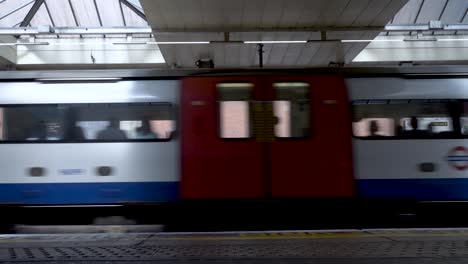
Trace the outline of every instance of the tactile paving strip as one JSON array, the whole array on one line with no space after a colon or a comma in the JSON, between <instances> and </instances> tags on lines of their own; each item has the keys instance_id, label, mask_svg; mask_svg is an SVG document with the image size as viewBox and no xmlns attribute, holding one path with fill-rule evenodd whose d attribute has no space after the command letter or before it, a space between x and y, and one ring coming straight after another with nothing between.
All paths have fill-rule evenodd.
<instances>
[{"instance_id":1,"label":"tactile paving strip","mask_svg":"<svg viewBox=\"0 0 468 264\"><path fill-rule=\"evenodd\" d=\"M101 261L134 260L219 259L250 259L254 258L263 259L298 258L417 258L438 258L442 257L453 258L468 257L468 240L462 241L417 241L355 242L344 241L328 242L305 239L300 241L296 240L272 241L259 241L244 243L228 244L230 243L190 244L185 243L180 245L174 244L147 246L86 246L74 247L70 246L58 247L13 247L0 249L0 261L30 261L97 260Z\"/></svg>"}]
</instances>

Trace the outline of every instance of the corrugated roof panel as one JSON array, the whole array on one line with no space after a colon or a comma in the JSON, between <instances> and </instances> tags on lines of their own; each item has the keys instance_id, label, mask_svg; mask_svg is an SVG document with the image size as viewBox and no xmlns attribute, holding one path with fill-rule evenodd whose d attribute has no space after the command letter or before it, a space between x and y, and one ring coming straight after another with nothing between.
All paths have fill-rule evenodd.
<instances>
[{"instance_id":1,"label":"corrugated roof panel","mask_svg":"<svg viewBox=\"0 0 468 264\"><path fill-rule=\"evenodd\" d=\"M269 0L263 4L263 9L259 11L257 15L261 18L260 23L255 25L250 24L245 24L243 25L245 28L258 26L260 25L264 27L271 27L278 26L279 24L284 11L283 9L284 5L284 1L282 0ZM236 18L231 19L235 21ZM229 23L233 25L233 22ZM261 1L260 3L257 4L261 4Z\"/></svg>"},{"instance_id":2,"label":"corrugated roof panel","mask_svg":"<svg viewBox=\"0 0 468 264\"><path fill-rule=\"evenodd\" d=\"M243 10L242 21L241 23L243 26L248 25L260 25L262 20L263 12L264 8L266 4L266 0L262 0L260 1L252 1L248 4L244 6Z\"/></svg>"},{"instance_id":3,"label":"corrugated roof panel","mask_svg":"<svg viewBox=\"0 0 468 264\"><path fill-rule=\"evenodd\" d=\"M258 55L257 49L258 48L247 45L241 45L240 64L241 67L251 67L258 66L258 59L257 61Z\"/></svg>"},{"instance_id":4,"label":"corrugated roof panel","mask_svg":"<svg viewBox=\"0 0 468 264\"><path fill-rule=\"evenodd\" d=\"M202 9L201 7L202 1L187 1L175 0L174 3L177 4L179 12L177 12L171 15L171 21L177 20L176 24L190 25L196 28L204 28L204 23L205 17L202 14ZM209 19L209 17L205 18Z\"/></svg>"},{"instance_id":5,"label":"corrugated roof panel","mask_svg":"<svg viewBox=\"0 0 468 264\"><path fill-rule=\"evenodd\" d=\"M24 18L33 5L33 1L23 0L6 0L0 4L0 19L0 27L9 27L18 26L24 19Z\"/></svg>"},{"instance_id":6,"label":"corrugated roof panel","mask_svg":"<svg viewBox=\"0 0 468 264\"><path fill-rule=\"evenodd\" d=\"M418 11L422 5L423 4L423 0L411 0L395 15L392 23L395 24L411 24L415 23L416 19L417 19Z\"/></svg>"},{"instance_id":7,"label":"corrugated roof panel","mask_svg":"<svg viewBox=\"0 0 468 264\"><path fill-rule=\"evenodd\" d=\"M302 6L301 7L301 11L298 17L297 21L298 21L297 25L315 25L319 23L320 23L319 18L324 11L327 6L331 0L329 1L323 0L319 0L317 1L304 1L304 5Z\"/></svg>"},{"instance_id":8,"label":"corrugated roof panel","mask_svg":"<svg viewBox=\"0 0 468 264\"><path fill-rule=\"evenodd\" d=\"M148 26L148 24L144 19L139 16L128 7L124 5L122 5L123 15L124 13L125 20L128 26Z\"/></svg>"},{"instance_id":9,"label":"corrugated roof panel","mask_svg":"<svg viewBox=\"0 0 468 264\"><path fill-rule=\"evenodd\" d=\"M103 26L105 27L114 26L124 26L123 20L121 14L119 2L118 0L96 0L96 1L101 18Z\"/></svg>"},{"instance_id":10,"label":"corrugated roof panel","mask_svg":"<svg viewBox=\"0 0 468 264\"><path fill-rule=\"evenodd\" d=\"M320 43L307 43L303 48L298 56L297 64L295 65L299 66L303 66L304 67L309 65L311 60L314 56L319 50L321 45Z\"/></svg>"},{"instance_id":11,"label":"corrugated roof panel","mask_svg":"<svg viewBox=\"0 0 468 264\"><path fill-rule=\"evenodd\" d=\"M327 64L331 61L337 62L336 56L340 56L339 51L340 48L341 50L341 43L321 43L320 46L319 50L313 55L309 61L309 65L311 66L324 65L329 65Z\"/></svg>"},{"instance_id":12,"label":"corrugated roof panel","mask_svg":"<svg viewBox=\"0 0 468 264\"><path fill-rule=\"evenodd\" d=\"M444 7L448 1L449 0L425 0L419 10L419 14L417 18L416 23L427 23L431 20L439 20L439 18L444 10L443 11Z\"/></svg>"},{"instance_id":13,"label":"corrugated roof panel","mask_svg":"<svg viewBox=\"0 0 468 264\"><path fill-rule=\"evenodd\" d=\"M281 15L276 19L278 20L277 25L281 25L283 27L292 27L297 25L298 23L298 16L302 13L302 9L298 7L304 7L305 5L304 1L300 0L285 0L284 2L283 0Z\"/></svg>"},{"instance_id":14,"label":"corrugated roof panel","mask_svg":"<svg viewBox=\"0 0 468 264\"><path fill-rule=\"evenodd\" d=\"M334 24L336 26L348 26L352 24L359 15L363 12L362 7L364 6L368 6L370 2L370 0L355 0L353 1L349 1L349 2L346 7L340 15L339 15Z\"/></svg>"},{"instance_id":15,"label":"corrugated roof panel","mask_svg":"<svg viewBox=\"0 0 468 264\"><path fill-rule=\"evenodd\" d=\"M337 20L351 1L349 0L330 0L332 1L328 1L328 8L320 15L319 20L321 25L328 25L326 26L334 25L337 21Z\"/></svg>"},{"instance_id":16,"label":"corrugated roof panel","mask_svg":"<svg viewBox=\"0 0 468 264\"><path fill-rule=\"evenodd\" d=\"M79 26L83 26L85 27L90 26L95 27L100 26L99 18L97 12L95 5L93 0L71 0L71 2L75 11Z\"/></svg>"},{"instance_id":17,"label":"corrugated roof panel","mask_svg":"<svg viewBox=\"0 0 468 264\"><path fill-rule=\"evenodd\" d=\"M34 17L31 20L31 26L35 27L43 25L48 25L52 26L53 24L49 15L46 9L46 7L45 5L41 5Z\"/></svg>"},{"instance_id":18,"label":"corrugated roof panel","mask_svg":"<svg viewBox=\"0 0 468 264\"><path fill-rule=\"evenodd\" d=\"M440 20L446 23L461 23L464 15L468 9L468 1L466 0L449 0L449 1L445 10Z\"/></svg>"},{"instance_id":19,"label":"corrugated roof panel","mask_svg":"<svg viewBox=\"0 0 468 264\"><path fill-rule=\"evenodd\" d=\"M45 3L46 3L51 16L54 23L54 26L61 27L72 26L76 26L76 24L74 20L72 11L68 1L60 0L46 0Z\"/></svg>"},{"instance_id":20,"label":"corrugated roof panel","mask_svg":"<svg viewBox=\"0 0 468 264\"><path fill-rule=\"evenodd\" d=\"M128 2L129 2L137 8L142 12L144 12L144 11L139 0L128 0Z\"/></svg>"},{"instance_id":21,"label":"corrugated roof panel","mask_svg":"<svg viewBox=\"0 0 468 264\"><path fill-rule=\"evenodd\" d=\"M385 8L382 8L382 6L388 6L391 2L391 0L373 0L368 3L368 4L364 10L359 15L354 21L352 25L355 26L367 26L371 24L380 14ZM386 19L391 20L391 16Z\"/></svg>"}]
</instances>

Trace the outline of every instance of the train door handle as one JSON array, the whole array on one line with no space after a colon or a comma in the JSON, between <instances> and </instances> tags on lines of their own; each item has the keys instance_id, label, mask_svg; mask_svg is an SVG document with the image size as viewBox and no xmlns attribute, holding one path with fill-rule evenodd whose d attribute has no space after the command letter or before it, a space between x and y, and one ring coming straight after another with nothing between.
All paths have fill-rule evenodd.
<instances>
[{"instance_id":1,"label":"train door handle","mask_svg":"<svg viewBox=\"0 0 468 264\"><path fill-rule=\"evenodd\" d=\"M424 162L419 164L419 170L422 172L434 172L436 169L436 164L431 162Z\"/></svg>"}]
</instances>

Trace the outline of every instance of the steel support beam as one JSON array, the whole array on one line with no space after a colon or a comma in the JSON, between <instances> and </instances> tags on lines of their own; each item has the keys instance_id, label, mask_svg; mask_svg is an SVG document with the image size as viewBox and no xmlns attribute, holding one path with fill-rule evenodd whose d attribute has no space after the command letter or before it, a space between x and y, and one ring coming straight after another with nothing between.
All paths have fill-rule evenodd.
<instances>
[{"instance_id":1,"label":"steel support beam","mask_svg":"<svg viewBox=\"0 0 468 264\"><path fill-rule=\"evenodd\" d=\"M420 32L429 31L468 31L468 24L445 24L435 28L428 24L422 25L388 25L384 27L306 27L284 28L223 28L215 29L211 28L187 29L165 29L153 31L150 27L50 27L50 32L41 31L38 27L34 27L0 28L0 35L51 35L49 34L72 35L121 34L164 34L197 33L214 33L227 34L235 32L239 33L246 32L287 32L291 31L302 32L319 32L323 35L327 32L345 32L349 31L368 32L403 32L416 31Z\"/></svg>"},{"instance_id":2,"label":"steel support beam","mask_svg":"<svg viewBox=\"0 0 468 264\"><path fill-rule=\"evenodd\" d=\"M0 35L48 35L52 34L69 35L85 35L108 34L151 34L152 32L150 27L99 27L51 27L49 32L42 31L37 27L20 27L18 28L0 28Z\"/></svg>"},{"instance_id":3,"label":"steel support beam","mask_svg":"<svg viewBox=\"0 0 468 264\"><path fill-rule=\"evenodd\" d=\"M31 8L25 17L25 19L21 22L20 27L25 27L29 25L32 19L37 12L41 6L45 1L46 0L36 0Z\"/></svg>"},{"instance_id":4,"label":"steel support beam","mask_svg":"<svg viewBox=\"0 0 468 264\"><path fill-rule=\"evenodd\" d=\"M136 14L140 17L147 22L148 22L146 17L144 13L132 4L127 0L120 0L120 3L125 5L130 9Z\"/></svg>"}]
</instances>

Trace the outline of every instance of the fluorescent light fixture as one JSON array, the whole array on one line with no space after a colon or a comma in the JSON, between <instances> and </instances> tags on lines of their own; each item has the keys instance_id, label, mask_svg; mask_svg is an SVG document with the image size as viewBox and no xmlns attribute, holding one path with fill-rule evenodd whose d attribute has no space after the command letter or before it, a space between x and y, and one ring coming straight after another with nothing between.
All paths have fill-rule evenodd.
<instances>
[{"instance_id":1,"label":"fluorescent light fixture","mask_svg":"<svg viewBox=\"0 0 468 264\"><path fill-rule=\"evenodd\" d=\"M88 78L82 77L84 78L42 78L34 79L37 81L48 82L73 81L117 81L122 79L123 78L115 77L92 77Z\"/></svg>"},{"instance_id":2,"label":"fluorescent light fixture","mask_svg":"<svg viewBox=\"0 0 468 264\"><path fill-rule=\"evenodd\" d=\"M146 44L151 45L176 45L193 44L210 44L210 41L170 41L164 42L165 41L161 42L146 42Z\"/></svg>"},{"instance_id":3,"label":"fluorescent light fixture","mask_svg":"<svg viewBox=\"0 0 468 264\"><path fill-rule=\"evenodd\" d=\"M49 42L16 42L14 43L0 43L0 46L17 46L24 45L26 46L31 45L29 46L36 45L49 45Z\"/></svg>"},{"instance_id":4,"label":"fluorescent light fixture","mask_svg":"<svg viewBox=\"0 0 468 264\"><path fill-rule=\"evenodd\" d=\"M439 38L441 39L437 39L437 41L445 42L454 41L468 41L468 39L467 38L463 38L457 39L450 38L444 39L446 38Z\"/></svg>"},{"instance_id":5,"label":"fluorescent light fixture","mask_svg":"<svg viewBox=\"0 0 468 264\"><path fill-rule=\"evenodd\" d=\"M232 82L234 83L219 83L215 85L219 88L250 88L254 87L254 84L252 83L238 83Z\"/></svg>"},{"instance_id":6,"label":"fluorescent light fixture","mask_svg":"<svg viewBox=\"0 0 468 264\"><path fill-rule=\"evenodd\" d=\"M244 41L245 44L287 44L302 43L306 43L309 41L305 40L273 40L269 41Z\"/></svg>"},{"instance_id":7,"label":"fluorescent light fixture","mask_svg":"<svg viewBox=\"0 0 468 264\"><path fill-rule=\"evenodd\" d=\"M414 39L410 38L408 39L403 39L403 41L408 42L432 42L439 41L435 38L420 38Z\"/></svg>"},{"instance_id":8,"label":"fluorescent light fixture","mask_svg":"<svg viewBox=\"0 0 468 264\"><path fill-rule=\"evenodd\" d=\"M54 46L55 44L56 46L63 45L79 45L83 46L88 45L113 45L116 43L106 42L55 42L57 43L52 42L48 45Z\"/></svg>"},{"instance_id":9,"label":"fluorescent light fixture","mask_svg":"<svg viewBox=\"0 0 468 264\"><path fill-rule=\"evenodd\" d=\"M405 41L402 39L351 39L347 40L341 40L342 43L359 43L376 42L400 42Z\"/></svg>"},{"instance_id":10,"label":"fluorescent light fixture","mask_svg":"<svg viewBox=\"0 0 468 264\"><path fill-rule=\"evenodd\" d=\"M145 45L148 43L146 42L114 42L111 44L118 45Z\"/></svg>"},{"instance_id":11,"label":"fluorescent light fixture","mask_svg":"<svg viewBox=\"0 0 468 264\"><path fill-rule=\"evenodd\" d=\"M298 82L282 82L280 83L275 83L274 82L273 87L282 88L286 88L303 87L309 87L309 85L308 83Z\"/></svg>"}]
</instances>

